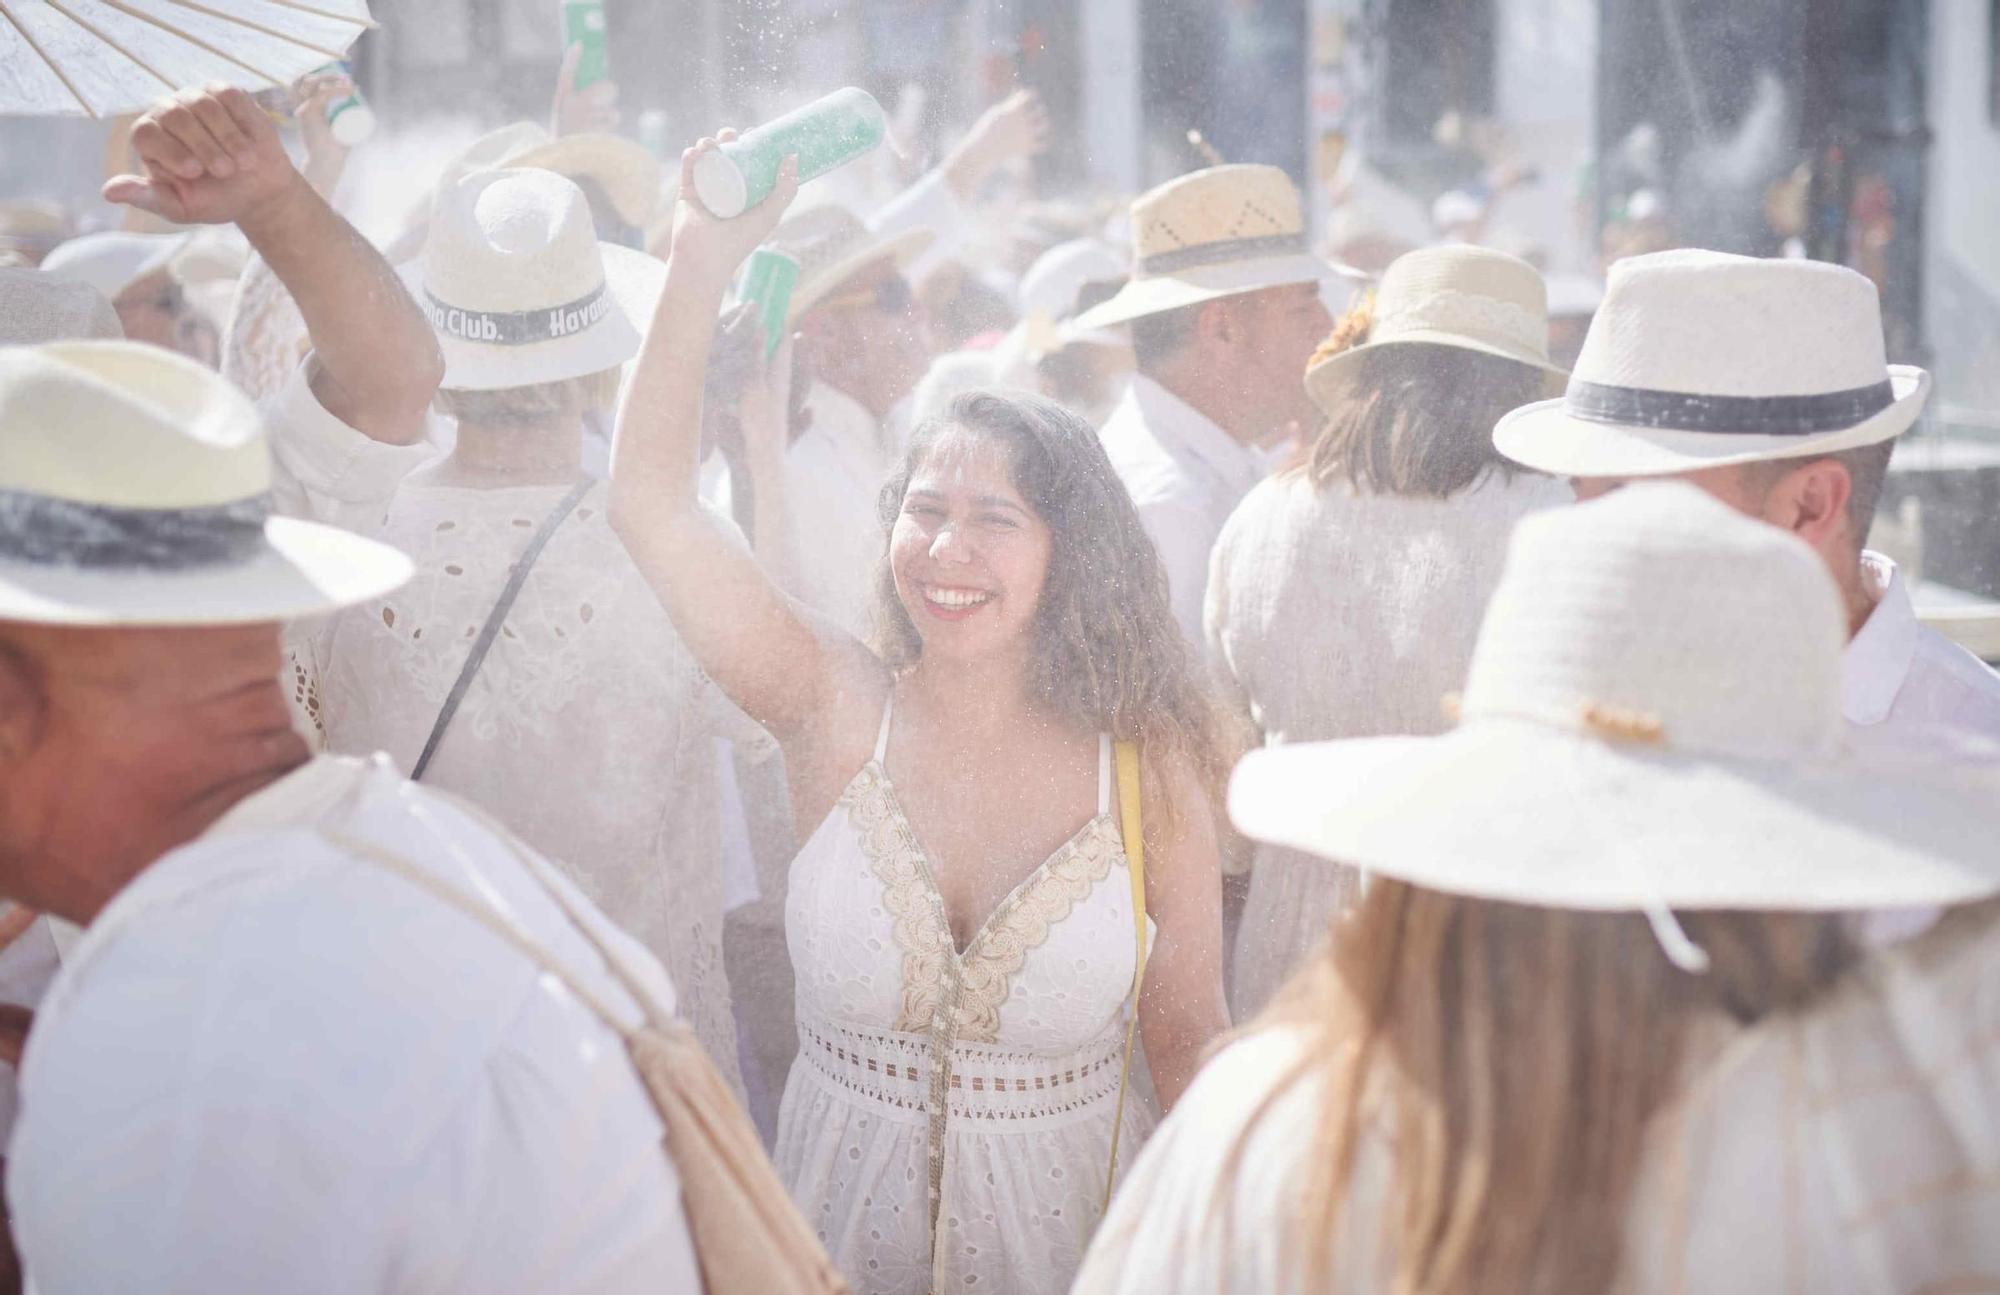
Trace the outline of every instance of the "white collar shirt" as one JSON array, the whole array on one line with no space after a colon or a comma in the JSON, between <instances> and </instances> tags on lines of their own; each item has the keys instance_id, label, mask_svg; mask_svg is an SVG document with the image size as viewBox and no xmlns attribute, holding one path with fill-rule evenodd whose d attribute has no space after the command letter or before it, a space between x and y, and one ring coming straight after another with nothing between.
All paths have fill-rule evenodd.
<instances>
[{"instance_id":1,"label":"white collar shirt","mask_svg":"<svg viewBox=\"0 0 2000 1295\"><path fill-rule=\"evenodd\" d=\"M805 405L811 416L810 425L788 449L785 471L798 588L792 591L804 602L859 637L868 626L874 577L886 547L878 511L879 493L892 468L894 447L883 424L853 397L817 381L808 393Z\"/></svg>"},{"instance_id":2,"label":"white collar shirt","mask_svg":"<svg viewBox=\"0 0 2000 1295\"><path fill-rule=\"evenodd\" d=\"M1264 458L1154 379L1136 374L1128 391L1101 431L1103 444L1167 570L1171 608L1187 642L1200 655L1203 642L1203 611L1211 552L1225 522L1238 503L1267 474Z\"/></svg>"},{"instance_id":3,"label":"white collar shirt","mask_svg":"<svg viewBox=\"0 0 2000 1295\"><path fill-rule=\"evenodd\" d=\"M366 840L499 907L617 1011L638 1009L505 839L452 802L407 783L385 762L322 757L236 807L200 839L161 858L122 890L94 921L45 998L21 1074L22 1112L9 1148L6 1187L30 1288L44 1295L102 1291L699 1291L699 1277L660 1123L616 1033L492 932L398 876L336 847L329 832ZM658 965L564 883L557 883L652 995L670 1005L673 993Z\"/></svg>"},{"instance_id":4,"label":"white collar shirt","mask_svg":"<svg viewBox=\"0 0 2000 1295\"><path fill-rule=\"evenodd\" d=\"M1910 753L1944 753L1970 739L2000 743L2000 675L1964 649L1918 622L1907 583L1891 560L1873 552L1862 555L1864 575L1879 594L1877 605L1848 646L1844 660L1844 707L1850 741L1858 750L1893 748Z\"/></svg>"},{"instance_id":5,"label":"white collar shirt","mask_svg":"<svg viewBox=\"0 0 2000 1295\"><path fill-rule=\"evenodd\" d=\"M1876 606L1849 644L1844 656L1843 706L1849 747L1863 753L1950 758L1969 744L2000 743L2000 676L1963 648L1919 622L1907 584L1893 561L1877 553L1863 552L1862 574L1877 597ZM1879 945L1901 942L1929 928L1940 914L1936 907L1873 910L1858 917L1857 928L1868 942Z\"/></svg>"}]
</instances>

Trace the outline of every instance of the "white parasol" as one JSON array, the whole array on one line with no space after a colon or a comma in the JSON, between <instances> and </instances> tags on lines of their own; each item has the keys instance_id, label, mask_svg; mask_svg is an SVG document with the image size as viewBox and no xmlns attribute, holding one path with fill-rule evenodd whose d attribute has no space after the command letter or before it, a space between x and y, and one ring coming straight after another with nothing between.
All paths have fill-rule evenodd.
<instances>
[{"instance_id":1,"label":"white parasol","mask_svg":"<svg viewBox=\"0 0 2000 1295\"><path fill-rule=\"evenodd\" d=\"M255 91L281 86L342 57L360 32L374 26L365 0L0 0L0 115L105 117L143 110L160 97L186 87L221 81Z\"/></svg>"}]
</instances>

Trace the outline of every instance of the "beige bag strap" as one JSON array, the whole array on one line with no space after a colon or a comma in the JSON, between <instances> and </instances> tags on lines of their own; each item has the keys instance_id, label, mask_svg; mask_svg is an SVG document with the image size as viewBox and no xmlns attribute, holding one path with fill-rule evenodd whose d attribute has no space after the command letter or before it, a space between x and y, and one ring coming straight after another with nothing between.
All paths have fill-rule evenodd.
<instances>
[{"instance_id":1,"label":"beige bag strap","mask_svg":"<svg viewBox=\"0 0 2000 1295\"><path fill-rule=\"evenodd\" d=\"M1114 1186L1123 1116L1139 1011L1139 997L1149 953L1145 888L1143 828L1140 803L1140 772L1137 746L1131 742L1117 742L1114 749L1121 828L1132 894L1136 947L1135 970L1130 996L1131 1007L1120 1077L1103 1208L1107 1211Z\"/></svg>"},{"instance_id":2,"label":"beige bag strap","mask_svg":"<svg viewBox=\"0 0 2000 1295\"><path fill-rule=\"evenodd\" d=\"M384 847L339 832L324 832L333 844L400 877L485 927L551 976L619 1035L662 1122L666 1146L681 1180L683 1208L706 1285L712 1291L755 1290L771 1295L845 1295L849 1288L793 1204L765 1154L755 1132L686 1024L667 1013L554 879L549 868L476 807L454 799L454 805L492 830L601 957L610 971L640 1006L642 1019L631 1025L580 981L533 936L488 903ZM466 862L448 838L440 836L446 848Z\"/></svg>"},{"instance_id":3,"label":"beige bag strap","mask_svg":"<svg viewBox=\"0 0 2000 1295\"><path fill-rule=\"evenodd\" d=\"M395 853L367 841L334 830L323 833L339 849L362 858L393 873L478 922L559 981L570 994L587 1007L623 1039L630 1040L637 1027L627 1023L521 927L500 915L496 909ZM543 888L598 950L643 1008L648 998L631 984L624 971L553 886L537 876Z\"/></svg>"}]
</instances>

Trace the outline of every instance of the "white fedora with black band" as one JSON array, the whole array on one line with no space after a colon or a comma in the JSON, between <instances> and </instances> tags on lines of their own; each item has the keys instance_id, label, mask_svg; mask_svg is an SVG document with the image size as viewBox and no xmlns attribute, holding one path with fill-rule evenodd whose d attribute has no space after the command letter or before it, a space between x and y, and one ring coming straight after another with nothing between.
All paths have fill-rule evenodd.
<instances>
[{"instance_id":1,"label":"white fedora with black band","mask_svg":"<svg viewBox=\"0 0 2000 1295\"><path fill-rule=\"evenodd\" d=\"M1126 323L1134 319L1262 289L1346 277L1361 283L1367 276L1332 264L1310 252L1300 192L1283 169L1267 165L1235 164L1210 168L1179 177L1140 196L1132 205L1133 254L1131 280L1114 296L1076 318L1076 328L1088 330Z\"/></svg>"},{"instance_id":2,"label":"white fedora with black band","mask_svg":"<svg viewBox=\"0 0 2000 1295\"><path fill-rule=\"evenodd\" d=\"M1893 439L1914 424L1929 394L1930 376L1919 368L1887 364L1877 291L1871 281L1851 269L1822 262L1750 258L1700 250L1675 250L1617 261L1563 397L1515 409L1497 424L1493 441L1501 453L1524 466L1569 477L1610 478L1674 475L1712 467L1837 453Z\"/></svg>"},{"instance_id":3,"label":"white fedora with black band","mask_svg":"<svg viewBox=\"0 0 2000 1295\"><path fill-rule=\"evenodd\" d=\"M645 254L598 241L585 195L571 180L541 169L510 169L471 174L439 195L423 257L398 271L438 336L446 365L444 389L496 390L578 378L615 368L636 356L665 282L665 264Z\"/></svg>"},{"instance_id":4,"label":"white fedora with black band","mask_svg":"<svg viewBox=\"0 0 2000 1295\"><path fill-rule=\"evenodd\" d=\"M1669 909L1854 910L1968 903L2000 892L2000 749L1970 746L1950 760L1855 755L1846 746L1841 704L1846 615L1819 556L1789 533L1741 516L1687 482L1642 482L1595 501L1523 519L1480 631L1453 731L1437 737L1382 737L1275 747L1246 757L1230 785L1230 815L1244 833L1443 892L1564 909L1647 912L1659 927Z\"/></svg>"},{"instance_id":5,"label":"white fedora with black band","mask_svg":"<svg viewBox=\"0 0 2000 1295\"><path fill-rule=\"evenodd\" d=\"M193 626L282 621L334 610L380 596L407 581L412 564L393 548L323 525L272 515L270 454L257 410L235 386L201 365L162 348L120 341L79 341L0 349L0 620L78 626Z\"/></svg>"}]
</instances>

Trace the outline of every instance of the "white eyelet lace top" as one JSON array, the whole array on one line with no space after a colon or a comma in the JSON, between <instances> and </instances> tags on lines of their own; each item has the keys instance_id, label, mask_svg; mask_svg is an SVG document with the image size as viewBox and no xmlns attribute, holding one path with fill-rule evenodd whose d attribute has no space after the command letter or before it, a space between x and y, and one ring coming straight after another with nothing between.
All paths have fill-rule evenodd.
<instances>
[{"instance_id":1,"label":"white eyelet lace top","mask_svg":"<svg viewBox=\"0 0 2000 1295\"><path fill-rule=\"evenodd\" d=\"M916 1293L943 1290L1066 1292L1099 1215L1110 1149L1136 949L1129 876L1111 796L1111 742L1101 738L1099 812L1004 899L963 950L957 949L925 854L900 806L884 766L891 714L886 707L875 751L791 865L786 932L796 974L800 1047L781 1105L776 1159L795 1199L857 1292ZM1129 1163L1152 1120L1129 1100L1119 1161Z\"/></svg>"}]
</instances>

